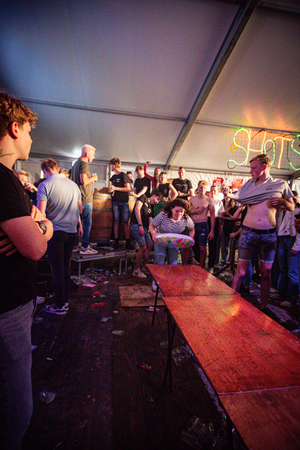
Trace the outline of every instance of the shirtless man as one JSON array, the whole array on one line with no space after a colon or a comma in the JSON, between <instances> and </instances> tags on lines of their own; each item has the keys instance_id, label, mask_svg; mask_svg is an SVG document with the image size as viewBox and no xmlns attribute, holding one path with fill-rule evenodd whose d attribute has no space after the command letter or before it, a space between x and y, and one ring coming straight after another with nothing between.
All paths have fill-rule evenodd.
<instances>
[{"instance_id":1,"label":"shirtless man","mask_svg":"<svg viewBox=\"0 0 300 450\"><path fill-rule=\"evenodd\" d=\"M249 264L256 249L259 251L261 272L261 311L266 308L268 301L271 282L271 270L274 259L276 246L276 213L278 205L282 205L291 212L294 208L293 195L286 182L278 179L273 179L270 175L271 160L266 154L261 154L250 160L250 172L252 179L242 186L236 194L230 196L239 202L248 205L248 210L242 226L242 230L239 241L239 257L237 269L232 282L232 288L237 291L240 289L241 283L247 271Z\"/></svg>"},{"instance_id":2,"label":"shirtless man","mask_svg":"<svg viewBox=\"0 0 300 450\"><path fill-rule=\"evenodd\" d=\"M191 197L189 201L192 206L192 211L191 215L195 225L195 232L198 238L200 250L200 266L204 268L206 257L206 248L207 240L214 239L215 217L214 204L212 198L207 196L206 195L208 184L205 180L198 182L198 187L197 189L198 195ZM211 230L209 233L208 221L207 216L210 211L211 223Z\"/></svg>"}]
</instances>

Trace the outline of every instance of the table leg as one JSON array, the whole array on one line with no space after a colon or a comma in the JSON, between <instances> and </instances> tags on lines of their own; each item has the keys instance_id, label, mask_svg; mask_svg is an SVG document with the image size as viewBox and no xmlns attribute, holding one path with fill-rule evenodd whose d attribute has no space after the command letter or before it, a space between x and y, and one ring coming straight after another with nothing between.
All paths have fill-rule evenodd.
<instances>
[{"instance_id":1,"label":"table leg","mask_svg":"<svg viewBox=\"0 0 300 450\"><path fill-rule=\"evenodd\" d=\"M227 413L226 414L226 423L227 429L228 447L231 450L235 449L234 448L233 443L233 438L232 431L233 425L231 420Z\"/></svg>"},{"instance_id":2,"label":"table leg","mask_svg":"<svg viewBox=\"0 0 300 450\"><path fill-rule=\"evenodd\" d=\"M122 273L122 258L120 255L119 266L119 270L118 275L120 276Z\"/></svg>"},{"instance_id":3,"label":"table leg","mask_svg":"<svg viewBox=\"0 0 300 450\"><path fill-rule=\"evenodd\" d=\"M167 361L164 378L164 386L166 385L168 376L169 376L169 390L171 394L173 392L172 383L172 353L174 338L175 337L176 325L175 321L173 320L171 315L168 310L167 312L168 318L168 352Z\"/></svg>"},{"instance_id":4,"label":"table leg","mask_svg":"<svg viewBox=\"0 0 300 450\"><path fill-rule=\"evenodd\" d=\"M152 321L152 326L154 326L155 314L157 305L158 297L159 290L159 286L156 282L156 294L154 307Z\"/></svg>"},{"instance_id":5,"label":"table leg","mask_svg":"<svg viewBox=\"0 0 300 450\"><path fill-rule=\"evenodd\" d=\"M78 279L80 279L81 275L81 262L79 259L78 264Z\"/></svg>"},{"instance_id":6,"label":"table leg","mask_svg":"<svg viewBox=\"0 0 300 450\"><path fill-rule=\"evenodd\" d=\"M127 255L127 251L125 254L125 267L124 271L126 271L123 273L127 273L127 266L128 262Z\"/></svg>"}]
</instances>

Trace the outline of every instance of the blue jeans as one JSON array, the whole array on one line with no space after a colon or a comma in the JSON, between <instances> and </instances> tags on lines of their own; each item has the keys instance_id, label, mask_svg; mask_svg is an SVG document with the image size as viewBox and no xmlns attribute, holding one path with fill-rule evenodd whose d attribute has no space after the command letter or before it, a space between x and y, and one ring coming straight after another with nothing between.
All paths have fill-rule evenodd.
<instances>
[{"instance_id":1,"label":"blue jeans","mask_svg":"<svg viewBox=\"0 0 300 450\"><path fill-rule=\"evenodd\" d=\"M83 230L83 235L81 239L82 246L85 248L88 247L89 243L89 237L91 229L92 223L92 221L93 203L84 203L82 204L83 208L83 211L81 215L81 219Z\"/></svg>"},{"instance_id":2,"label":"blue jeans","mask_svg":"<svg viewBox=\"0 0 300 450\"><path fill-rule=\"evenodd\" d=\"M165 246L154 242L155 262L155 264L162 265L166 264L165 263L165 256L168 255L168 264L171 265L177 265L177 261L179 250L178 248L174 248Z\"/></svg>"},{"instance_id":3,"label":"blue jeans","mask_svg":"<svg viewBox=\"0 0 300 450\"><path fill-rule=\"evenodd\" d=\"M295 241L295 237L289 236L278 236L278 259L280 271L279 295L284 298L290 302L294 305L296 305L298 300L299 294L299 269L300 253L293 255L291 254L291 250Z\"/></svg>"},{"instance_id":4,"label":"blue jeans","mask_svg":"<svg viewBox=\"0 0 300 450\"><path fill-rule=\"evenodd\" d=\"M31 354L31 328L34 309L33 301L32 301L13 310L0 315L0 448L12 450L20 450L23 437L29 425L32 413L33 406L31 376L32 355Z\"/></svg>"},{"instance_id":5,"label":"blue jeans","mask_svg":"<svg viewBox=\"0 0 300 450\"><path fill-rule=\"evenodd\" d=\"M71 281L70 276L70 261L72 252L75 242L77 233L68 233L61 231L55 231L52 238L49 240L48 244L47 253L51 263L52 271L53 286L55 295L55 303L58 308L62 308L68 301L70 294Z\"/></svg>"},{"instance_id":6,"label":"blue jeans","mask_svg":"<svg viewBox=\"0 0 300 450\"><path fill-rule=\"evenodd\" d=\"M130 213L129 206L128 202L114 202L113 200L112 205L114 221L120 221L120 217L121 217L122 223L128 223Z\"/></svg>"},{"instance_id":7,"label":"blue jeans","mask_svg":"<svg viewBox=\"0 0 300 450\"><path fill-rule=\"evenodd\" d=\"M148 228L144 227L143 226L144 231L144 235L142 236L138 234L139 228L140 228L138 224L132 224L130 227L133 237L136 241L138 243L139 247L148 246L151 242L151 240Z\"/></svg>"}]
</instances>

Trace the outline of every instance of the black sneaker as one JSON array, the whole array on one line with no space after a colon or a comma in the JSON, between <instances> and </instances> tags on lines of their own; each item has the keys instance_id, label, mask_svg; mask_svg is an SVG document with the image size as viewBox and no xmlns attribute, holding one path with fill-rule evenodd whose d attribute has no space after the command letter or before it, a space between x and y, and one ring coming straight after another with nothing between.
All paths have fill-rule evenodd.
<instances>
[{"instance_id":1,"label":"black sneaker","mask_svg":"<svg viewBox=\"0 0 300 450\"><path fill-rule=\"evenodd\" d=\"M126 244L125 248L128 250L132 250L133 248L132 244L131 244L130 240L126 240Z\"/></svg>"}]
</instances>

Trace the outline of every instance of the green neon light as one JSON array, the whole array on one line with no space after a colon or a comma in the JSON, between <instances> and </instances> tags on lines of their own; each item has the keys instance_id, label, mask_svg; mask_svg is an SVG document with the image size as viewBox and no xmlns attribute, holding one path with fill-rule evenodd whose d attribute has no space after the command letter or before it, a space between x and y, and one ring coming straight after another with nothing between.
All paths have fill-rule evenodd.
<instances>
[{"instance_id":1,"label":"green neon light","mask_svg":"<svg viewBox=\"0 0 300 450\"><path fill-rule=\"evenodd\" d=\"M275 141L270 139L266 141L265 140L264 147L264 153L265 155L267 153L266 149L266 145L268 142L272 142L272 149L273 155L273 159L271 163L272 166L275 161L276 156L275 151Z\"/></svg>"},{"instance_id":2,"label":"green neon light","mask_svg":"<svg viewBox=\"0 0 300 450\"><path fill-rule=\"evenodd\" d=\"M240 128L235 134L233 139L233 143L239 148L240 148L244 151L246 156L244 161L241 163L239 163L232 159L229 160L228 163L232 162L237 165L240 166L244 165L246 162L248 157L248 153L246 149L238 143L236 141L236 137L239 132L244 131L248 134L248 138L250 141L250 135L247 129Z\"/></svg>"},{"instance_id":3,"label":"green neon light","mask_svg":"<svg viewBox=\"0 0 300 450\"><path fill-rule=\"evenodd\" d=\"M292 140L291 145L292 150L298 154L299 156L300 152L295 149L294 147L294 143L296 139L300 137L300 135L296 135L294 139ZM292 170L296 170L296 171L300 170L300 168L295 168L291 162L290 160L289 162L290 166L294 169Z\"/></svg>"}]
</instances>

